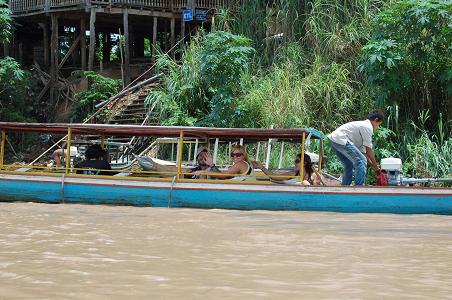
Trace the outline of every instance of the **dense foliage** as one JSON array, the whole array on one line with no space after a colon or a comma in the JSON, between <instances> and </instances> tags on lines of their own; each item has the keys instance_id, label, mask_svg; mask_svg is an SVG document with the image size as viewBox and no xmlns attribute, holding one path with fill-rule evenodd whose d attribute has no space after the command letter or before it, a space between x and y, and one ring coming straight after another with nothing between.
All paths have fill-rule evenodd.
<instances>
[{"instance_id":1,"label":"dense foliage","mask_svg":"<svg viewBox=\"0 0 452 300\"><path fill-rule=\"evenodd\" d=\"M432 121L437 119L439 112L443 112L446 116L451 116L452 88L452 1L424 0L405 0L391 2L376 16L372 30L372 38L364 48L360 70L365 72L368 81L376 93L378 101L383 104L398 104L402 110L402 114L407 120L416 116L420 110L431 109L433 116ZM430 128L435 127L432 122Z\"/></svg>"},{"instance_id":2,"label":"dense foliage","mask_svg":"<svg viewBox=\"0 0 452 300\"><path fill-rule=\"evenodd\" d=\"M22 69L20 65L12 57L6 57L0 60L0 120L7 121L28 121L32 120L31 113L35 108L27 102L27 85L29 82L30 74ZM13 22L6 4L4 1L0 0L0 43L8 42L11 36L13 28Z\"/></svg>"},{"instance_id":3,"label":"dense foliage","mask_svg":"<svg viewBox=\"0 0 452 300\"><path fill-rule=\"evenodd\" d=\"M0 1L0 42L10 41L8 40L10 39L12 32L12 20L10 12L5 1L1 0Z\"/></svg>"},{"instance_id":4,"label":"dense foliage","mask_svg":"<svg viewBox=\"0 0 452 300\"><path fill-rule=\"evenodd\" d=\"M149 95L148 103L164 103L166 114L162 114L164 124L191 124L250 127L315 127L327 133L345 122L365 118L369 110L379 108L387 111L388 119L384 126L375 136L377 160L390 156L402 157L406 173L415 176L451 176L450 164L446 158L450 153L450 104L451 44L450 1L401 0L384 3L377 0L338 1L332 0L315 0L307 2L296 0L274 1L249 0L244 2L236 12L222 11L215 16L211 37L229 31L237 37L243 36L251 39L251 45L256 51L252 63L245 61L247 66L231 76L234 80L230 82L222 76L201 68L201 57L215 57L213 67L230 61L229 54L222 56L228 48L206 47L206 37L200 35L187 46L180 65L166 57L161 57L160 66L165 66L168 75L164 80L164 88ZM231 110L226 103L221 103L220 111L216 111L213 99L218 82L229 90L228 97L236 110ZM326 147L330 172L339 172L340 164ZM213 112L218 116L223 115L222 122L205 122ZM435 125L442 110L444 119L440 126ZM425 119L425 113L430 108L431 117ZM215 74L209 82L205 76ZM223 65L218 71L227 70Z\"/></svg>"},{"instance_id":5,"label":"dense foliage","mask_svg":"<svg viewBox=\"0 0 452 300\"><path fill-rule=\"evenodd\" d=\"M160 70L166 71L168 75L159 89L152 91L147 98L148 105L158 104L164 116L163 123L167 125L193 125L193 124L222 127L233 126L241 126L241 119L244 115L240 102L240 79L243 73L249 69L250 56L255 50L249 46L251 40L223 31L217 31L206 35L202 35L195 39L184 53L182 64L178 64L165 54L161 54L157 63Z\"/></svg>"},{"instance_id":6,"label":"dense foliage","mask_svg":"<svg viewBox=\"0 0 452 300\"><path fill-rule=\"evenodd\" d=\"M76 94L77 102L72 105L70 113L72 121L79 122L83 121L88 115L94 111L95 105L103 101L116 94L120 87L120 81L99 75L94 72L90 71L86 71L84 72L77 72L81 77L87 79L88 83L88 87L86 91L83 91Z\"/></svg>"},{"instance_id":7,"label":"dense foliage","mask_svg":"<svg viewBox=\"0 0 452 300\"><path fill-rule=\"evenodd\" d=\"M25 96L24 98L26 88L29 81L30 74L20 68L20 65L12 58L8 57L0 60L0 120L11 121L18 121L20 122L33 120L30 117L30 112L34 109L33 106L28 104Z\"/></svg>"}]
</instances>

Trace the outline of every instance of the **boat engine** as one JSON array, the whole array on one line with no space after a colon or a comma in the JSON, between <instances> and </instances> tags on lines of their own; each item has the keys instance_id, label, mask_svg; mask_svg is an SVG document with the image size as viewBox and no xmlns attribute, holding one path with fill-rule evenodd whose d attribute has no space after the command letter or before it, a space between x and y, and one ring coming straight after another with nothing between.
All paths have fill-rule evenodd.
<instances>
[{"instance_id":1,"label":"boat engine","mask_svg":"<svg viewBox=\"0 0 452 300\"><path fill-rule=\"evenodd\" d=\"M390 158L385 158L381 160L381 170L386 174L388 185L392 186L396 186L401 185L402 181L402 162L400 158L388 157Z\"/></svg>"}]
</instances>

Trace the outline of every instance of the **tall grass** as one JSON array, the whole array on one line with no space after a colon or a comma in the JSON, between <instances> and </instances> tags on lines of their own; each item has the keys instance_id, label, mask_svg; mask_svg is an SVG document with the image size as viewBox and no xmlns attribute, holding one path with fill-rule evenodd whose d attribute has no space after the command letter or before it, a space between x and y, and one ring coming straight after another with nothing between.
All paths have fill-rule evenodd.
<instances>
[{"instance_id":1,"label":"tall grass","mask_svg":"<svg viewBox=\"0 0 452 300\"><path fill-rule=\"evenodd\" d=\"M282 0L268 1L268 6L261 0L247 0L235 15L235 22L231 27L234 32L244 35L253 39L256 48L261 54L257 60L267 65L272 63L274 58L280 49L295 42L304 48L335 60L339 59L353 61L370 34L370 26L372 17L382 4L382 0L356 0L352 1L318 0L307 1L293 0ZM282 33L282 37L277 38L273 35Z\"/></svg>"},{"instance_id":2,"label":"tall grass","mask_svg":"<svg viewBox=\"0 0 452 300\"><path fill-rule=\"evenodd\" d=\"M361 118L357 112L367 108L367 104L363 103L362 98L356 88L360 83L351 80L349 71L343 64L333 63L329 64L322 60L322 57L314 56L315 61L306 69L300 69L297 63L288 62L280 66L275 66L269 73L253 81L243 99L245 104L259 110L260 126L267 127L273 125L280 128L289 127L314 127L324 131L328 131L353 117Z\"/></svg>"},{"instance_id":3,"label":"tall grass","mask_svg":"<svg viewBox=\"0 0 452 300\"><path fill-rule=\"evenodd\" d=\"M159 88L150 92L146 98L145 102L148 107L155 107L159 114L160 122L164 125L194 125L198 118L201 118L209 112L208 101L205 96L207 88L203 84L199 73L200 55L200 38L203 34L202 33L198 36L193 38L190 44L186 48L181 63L177 62L168 55L164 53L159 53L156 63L157 70L166 74L163 79Z\"/></svg>"},{"instance_id":4,"label":"tall grass","mask_svg":"<svg viewBox=\"0 0 452 300\"><path fill-rule=\"evenodd\" d=\"M387 108L387 121L386 126L395 132L391 137L387 139L383 148L391 148L395 151L395 155L401 158L403 162L405 175L410 175L414 177L452 177L452 139L450 136L450 132L452 125L452 121L443 121L442 113L437 121L436 119L437 128L433 132L428 130L427 125L431 120L431 116L429 111L419 111L417 120L412 120L408 123L400 123L399 107L395 105ZM391 147L389 147L388 141L391 141Z\"/></svg>"},{"instance_id":5,"label":"tall grass","mask_svg":"<svg viewBox=\"0 0 452 300\"><path fill-rule=\"evenodd\" d=\"M415 143L407 145L408 154L406 168L414 177L445 177L452 178L452 164L451 160L452 156L452 137L440 144L425 132L423 132L418 138Z\"/></svg>"},{"instance_id":6,"label":"tall grass","mask_svg":"<svg viewBox=\"0 0 452 300\"><path fill-rule=\"evenodd\" d=\"M327 132L332 130L342 123L364 117L373 104L372 93L363 83L361 76L356 70L358 58L362 47L368 40L371 32L370 27L372 17L378 11L381 1L369 0L338 1L334 0L314 0L310 1L288 0L267 1L268 5L262 0L248 0L235 15L235 21L231 27L236 33L245 34L253 40L258 52L255 67L251 74L243 77L243 102L255 116L257 125L267 127L273 124L277 127L287 127L302 126L315 127Z\"/></svg>"}]
</instances>

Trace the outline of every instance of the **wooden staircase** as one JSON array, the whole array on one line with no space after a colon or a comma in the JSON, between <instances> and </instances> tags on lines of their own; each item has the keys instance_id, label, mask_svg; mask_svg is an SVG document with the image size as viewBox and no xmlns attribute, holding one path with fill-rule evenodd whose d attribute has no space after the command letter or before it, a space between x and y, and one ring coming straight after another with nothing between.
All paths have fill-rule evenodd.
<instances>
[{"instance_id":1,"label":"wooden staircase","mask_svg":"<svg viewBox=\"0 0 452 300\"><path fill-rule=\"evenodd\" d=\"M115 102L113 106L108 108L111 113L107 118L106 123L113 124L125 124L142 125L146 118L148 111L145 105L145 101L146 97L150 90L156 87L159 83L152 83L143 87L137 91L126 96L118 101ZM146 122L146 125L158 125L155 120L151 120L154 122ZM152 114L152 110L150 113Z\"/></svg>"}]
</instances>

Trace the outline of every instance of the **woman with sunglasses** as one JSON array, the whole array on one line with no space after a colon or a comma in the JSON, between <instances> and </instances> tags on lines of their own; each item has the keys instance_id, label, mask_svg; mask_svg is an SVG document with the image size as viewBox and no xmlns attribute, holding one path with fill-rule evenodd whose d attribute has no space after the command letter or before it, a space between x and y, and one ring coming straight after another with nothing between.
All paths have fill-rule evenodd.
<instances>
[{"instance_id":1,"label":"woman with sunglasses","mask_svg":"<svg viewBox=\"0 0 452 300\"><path fill-rule=\"evenodd\" d=\"M249 175L252 173L253 169L248 157L245 147L242 145L234 145L232 148L231 157L233 161L233 165L226 170L220 171L213 163L212 156L204 156L204 163L210 166L208 170L202 170L193 172L194 175L204 175L208 173L210 178L223 179L244 179L247 177L236 177L243 175ZM216 174L209 174L210 172L215 172ZM224 173L222 174L217 174L219 173Z\"/></svg>"},{"instance_id":2,"label":"woman with sunglasses","mask_svg":"<svg viewBox=\"0 0 452 300\"><path fill-rule=\"evenodd\" d=\"M300 171L301 167L301 153L298 153L294 162L294 167L293 171L285 172L274 172L270 169L265 168L262 164L256 161L252 162L254 168L258 168L262 170L263 173L270 177L270 179L277 181L295 182L299 182ZM321 181L320 177L314 168L310 157L308 154L304 154L304 180L300 183L303 185L319 185ZM293 176L299 176L297 177Z\"/></svg>"}]
</instances>

